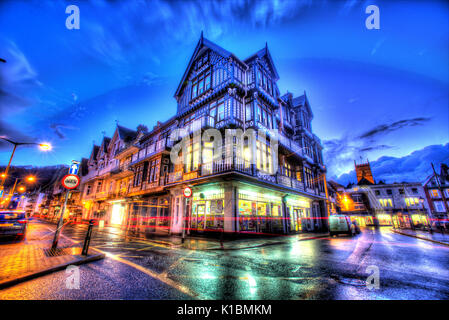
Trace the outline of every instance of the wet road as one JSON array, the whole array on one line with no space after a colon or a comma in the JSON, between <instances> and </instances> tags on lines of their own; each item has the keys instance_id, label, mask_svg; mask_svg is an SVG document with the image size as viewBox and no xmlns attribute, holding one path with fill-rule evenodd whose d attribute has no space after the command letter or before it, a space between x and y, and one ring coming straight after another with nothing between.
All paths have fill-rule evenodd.
<instances>
[{"instance_id":1,"label":"wet road","mask_svg":"<svg viewBox=\"0 0 449 320\"><path fill-rule=\"evenodd\" d=\"M0 291L0 299L447 299L449 295L449 247L393 233L389 228L377 230L367 230L353 238L339 237L308 240L248 249L203 251L186 249L146 240L126 238L119 232L96 231L91 245L108 254L106 259L80 267L80 289L67 289L65 284L67 276L65 272L59 272ZM85 226L71 226L64 229L63 234L80 242L85 234ZM365 284L368 276L377 270L379 275L378 288L368 289ZM370 283L376 284L370 277Z\"/></svg>"}]
</instances>

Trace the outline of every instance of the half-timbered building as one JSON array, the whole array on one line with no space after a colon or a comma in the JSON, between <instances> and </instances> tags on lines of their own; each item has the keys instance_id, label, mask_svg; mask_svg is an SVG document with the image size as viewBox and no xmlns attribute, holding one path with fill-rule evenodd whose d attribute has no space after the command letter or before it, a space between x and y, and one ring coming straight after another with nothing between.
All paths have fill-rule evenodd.
<instances>
[{"instance_id":1,"label":"half-timbered building","mask_svg":"<svg viewBox=\"0 0 449 320\"><path fill-rule=\"evenodd\" d=\"M311 124L313 113L306 93L295 98L291 92L281 95L277 83L279 76L267 45L262 49L244 60L208 40L201 35L174 95L177 103L177 113L164 123L159 122L150 132L135 134L132 139L115 150L103 146L95 147L89 163L99 169L103 152L109 151L121 171L108 170L109 176L114 173L116 181L123 180L125 188L113 189L125 191L115 199L125 211L121 225L134 232L197 233L207 232L256 233L286 233L318 230L326 228L322 218L327 216L323 158L321 141L313 132ZM85 200L89 200L87 191L107 187L109 182L104 182L104 176L97 174L94 180L86 179ZM217 129L221 135L206 139L203 134L209 129ZM190 198L184 197L183 192L187 186L194 192ZM173 150L182 142L182 146L174 153L182 160L173 162ZM109 145L115 145L118 129ZM246 139L244 134L251 131L255 134ZM226 130L233 130L228 139ZM216 149L218 139L221 147ZM243 137L235 133L244 132Z\"/></svg>"}]
</instances>

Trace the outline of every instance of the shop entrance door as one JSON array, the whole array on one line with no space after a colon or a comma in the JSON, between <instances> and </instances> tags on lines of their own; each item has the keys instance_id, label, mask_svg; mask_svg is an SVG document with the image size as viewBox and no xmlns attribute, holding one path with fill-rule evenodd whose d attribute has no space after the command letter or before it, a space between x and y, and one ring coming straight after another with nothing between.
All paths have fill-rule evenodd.
<instances>
[{"instance_id":1,"label":"shop entrance door","mask_svg":"<svg viewBox=\"0 0 449 320\"><path fill-rule=\"evenodd\" d=\"M295 231L301 231L302 229L302 222L301 217L302 219L301 211L303 210L298 209L294 209L293 212L294 212L295 222Z\"/></svg>"},{"instance_id":2,"label":"shop entrance door","mask_svg":"<svg viewBox=\"0 0 449 320\"><path fill-rule=\"evenodd\" d=\"M197 206L196 218L197 231L204 231L205 227L205 205L203 204L201 204Z\"/></svg>"},{"instance_id":3,"label":"shop entrance door","mask_svg":"<svg viewBox=\"0 0 449 320\"><path fill-rule=\"evenodd\" d=\"M123 222L124 214L124 207L120 204L115 204L112 206L111 221L111 225L116 226L121 226Z\"/></svg>"},{"instance_id":4,"label":"shop entrance door","mask_svg":"<svg viewBox=\"0 0 449 320\"><path fill-rule=\"evenodd\" d=\"M258 202L257 205L257 220L258 232L266 233L269 232L268 228L267 209L267 204Z\"/></svg>"},{"instance_id":5,"label":"shop entrance door","mask_svg":"<svg viewBox=\"0 0 449 320\"><path fill-rule=\"evenodd\" d=\"M297 210L292 209L290 219L291 227L291 231L298 231L298 214Z\"/></svg>"}]
</instances>

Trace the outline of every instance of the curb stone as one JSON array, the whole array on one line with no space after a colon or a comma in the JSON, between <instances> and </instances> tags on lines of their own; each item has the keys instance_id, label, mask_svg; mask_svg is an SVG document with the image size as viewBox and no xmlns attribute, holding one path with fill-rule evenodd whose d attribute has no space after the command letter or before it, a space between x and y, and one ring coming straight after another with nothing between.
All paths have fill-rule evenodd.
<instances>
[{"instance_id":1,"label":"curb stone","mask_svg":"<svg viewBox=\"0 0 449 320\"><path fill-rule=\"evenodd\" d=\"M36 272L26 274L18 277L0 282L0 290L7 288L20 283L40 277L49 274L59 271L63 270L70 265L80 265L91 262L99 260L105 258L105 254L93 254L95 255L90 255L85 258L78 258L77 260L65 263Z\"/></svg>"},{"instance_id":2,"label":"curb stone","mask_svg":"<svg viewBox=\"0 0 449 320\"><path fill-rule=\"evenodd\" d=\"M275 241L277 242L273 242L265 243L257 245L244 247L229 248L219 247L215 247L203 249L188 249L191 250L205 251L218 250L222 250L226 251L233 250L239 250L263 247L274 245L285 244L290 242L292 241ZM329 237L329 235L323 235L319 236L305 238L299 239L296 241L303 241Z\"/></svg>"},{"instance_id":3,"label":"curb stone","mask_svg":"<svg viewBox=\"0 0 449 320\"><path fill-rule=\"evenodd\" d=\"M394 230L391 230L395 233L411 237L415 238L432 242L442 245L449 246L449 243L447 243L435 240L430 239L423 237L418 236L405 233Z\"/></svg>"}]
</instances>

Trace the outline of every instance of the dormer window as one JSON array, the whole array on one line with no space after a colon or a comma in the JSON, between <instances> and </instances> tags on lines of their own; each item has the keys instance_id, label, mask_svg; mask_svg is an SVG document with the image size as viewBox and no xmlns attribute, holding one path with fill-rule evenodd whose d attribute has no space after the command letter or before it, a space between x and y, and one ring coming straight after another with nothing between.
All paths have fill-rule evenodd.
<instances>
[{"instance_id":1,"label":"dormer window","mask_svg":"<svg viewBox=\"0 0 449 320\"><path fill-rule=\"evenodd\" d=\"M211 74L210 69L207 69L207 70L203 72L192 81L192 84L191 99L193 99L199 96L209 89L210 89L211 85Z\"/></svg>"}]
</instances>

